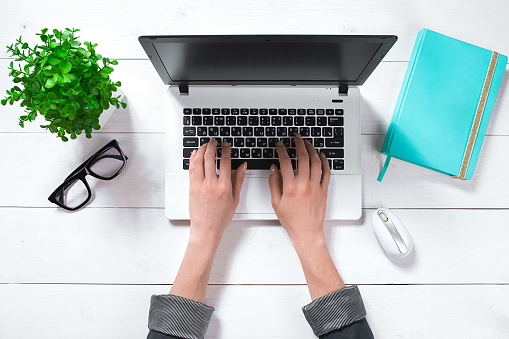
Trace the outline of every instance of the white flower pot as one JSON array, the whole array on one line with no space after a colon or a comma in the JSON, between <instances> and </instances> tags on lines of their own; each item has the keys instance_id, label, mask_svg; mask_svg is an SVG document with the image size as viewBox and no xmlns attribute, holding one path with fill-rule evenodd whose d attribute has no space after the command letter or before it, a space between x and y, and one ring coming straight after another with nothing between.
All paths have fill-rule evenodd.
<instances>
[{"instance_id":1,"label":"white flower pot","mask_svg":"<svg viewBox=\"0 0 509 339\"><path fill-rule=\"evenodd\" d=\"M108 109L103 111L99 117L99 124L101 128L102 129L110 118L113 113L113 112L118 109L113 105L111 105ZM117 96L120 94L121 96L119 100L120 101L121 101L125 98L125 94L121 89L117 89L117 91L113 92L113 96ZM122 106L120 106L120 109L122 109Z\"/></svg>"}]
</instances>

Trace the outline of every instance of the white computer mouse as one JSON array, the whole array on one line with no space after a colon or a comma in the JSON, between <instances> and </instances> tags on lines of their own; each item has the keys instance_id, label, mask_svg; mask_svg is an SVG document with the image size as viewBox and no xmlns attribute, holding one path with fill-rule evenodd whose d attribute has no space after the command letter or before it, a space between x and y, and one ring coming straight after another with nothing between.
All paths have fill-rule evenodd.
<instances>
[{"instance_id":1,"label":"white computer mouse","mask_svg":"<svg viewBox=\"0 0 509 339\"><path fill-rule=\"evenodd\" d=\"M412 250L413 246L413 240L408 231L402 222L392 211L386 208L378 208L372 216L372 228L375 235L384 252L389 258L398 259L406 257Z\"/></svg>"}]
</instances>

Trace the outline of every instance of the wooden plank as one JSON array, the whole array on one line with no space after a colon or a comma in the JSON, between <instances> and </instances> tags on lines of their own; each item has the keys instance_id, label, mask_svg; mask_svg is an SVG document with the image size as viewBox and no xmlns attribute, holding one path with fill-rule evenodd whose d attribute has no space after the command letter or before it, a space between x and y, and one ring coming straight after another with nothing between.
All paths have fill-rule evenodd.
<instances>
[{"instance_id":1,"label":"wooden plank","mask_svg":"<svg viewBox=\"0 0 509 339\"><path fill-rule=\"evenodd\" d=\"M0 274L0 283L96 283L167 284L173 282L183 257L189 234L188 223L171 223L166 220L162 209L119 209L89 208L76 213L68 213L55 209L1 208L0 243ZM507 225L509 210L449 210L395 209L396 213L407 226L415 242L414 252L405 259L392 261L383 254L371 230L371 216L374 210L365 210L363 218L360 222L327 222L325 228L329 249L346 283L367 284L459 283L509 283L509 248L505 245L509 235ZM301 267L287 234L277 222L246 222L236 221L228 228L216 257L210 280L212 284L306 284Z\"/></svg>"},{"instance_id":2,"label":"wooden plank","mask_svg":"<svg viewBox=\"0 0 509 339\"><path fill-rule=\"evenodd\" d=\"M34 0L9 3L0 15L3 26L1 46L9 44L22 34L30 37L50 22L52 27L77 27L82 29L81 35L84 40L99 43L100 53L111 58L147 58L136 39L141 35L172 34L372 34L394 34L399 36L399 42L387 56L387 60L408 61L417 32L424 27L436 30L463 40L505 53L509 52L509 40L500 38L507 30L506 14L509 10L509 4L505 1L495 0L480 2L475 0L461 1L409 1L401 0L381 3L375 0L358 2L302 1L224 1L217 3L200 0L191 0L183 4L177 1L147 1L141 6L135 1L116 1L106 4L98 0L61 5L62 1L50 1L53 5L44 6ZM2 49L0 57L7 57Z\"/></svg>"},{"instance_id":3,"label":"wooden plank","mask_svg":"<svg viewBox=\"0 0 509 339\"><path fill-rule=\"evenodd\" d=\"M96 285L0 285L0 336L4 338L17 338L22 330L24 337L53 338L144 338L148 332L147 321L150 294L167 293L169 286L118 286ZM376 338L476 338L505 339L509 334L507 319L509 312L509 285L493 286L360 286L368 314L367 319ZM212 317L206 338L315 338L301 311L301 307L310 301L306 286L209 286L205 302L217 308Z\"/></svg>"},{"instance_id":4,"label":"wooden plank","mask_svg":"<svg viewBox=\"0 0 509 339\"><path fill-rule=\"evenodd\" d=\"M164 166L165 136L161 134L140 134L102 133L89 140L80 135L81 141L64 143L47 133L0 133L0 156L3 165L0 171L0 186L2 190L0 197L0 206L47 207L55 207L47 199L51 192L83 161L111 139L116 138L129 158L128 166L122 174L113 181L101 181L89 178L96 195L90 207L164 207ZM509 208L509 178L506 174L506 169L509 165L509 159L502 156L509 147L509 136L489 136L485 138L473 180L462 181L394 158L382 183L375 181L385 158L380 152L384 139L384 135L366 135L362 137L363 207L370 208L388 206L397 208Z\"/></svg>"},{"instance_id":5,"label":"wooden plank","mask_svg":"<svg viewBox=\"0 0 509 339\"><path fill-rule=\"evenodd\" d=\"M165 114L171 114L170 99L167 93L168 87L164 85L148 60L121 60L112 75L112 79L122 81L122 89L126 94L128 102L128 108L114 113L107 125L100 131L93 133L110 132L124 132L165 133ZM382 62L365 84L361 88L361 102L362 134L385 134L389 126L408 62ZM502 85L491 117L487 135L509 135L509 114L503 114L509 110L509 100L506 94L508 89L509 75L503 78ZM23 109L17 103L13 106L8 105L0 108L0 132L47 132L38 126L45 123L44 119L40 116L32 123L26 123L24 130L18 126L18 117L23 114ZM0 76L0 89L8 89L14 85L7 76ZM0 69L8 68L9 60L0 60Z\"/></svg>"}]
</instances>

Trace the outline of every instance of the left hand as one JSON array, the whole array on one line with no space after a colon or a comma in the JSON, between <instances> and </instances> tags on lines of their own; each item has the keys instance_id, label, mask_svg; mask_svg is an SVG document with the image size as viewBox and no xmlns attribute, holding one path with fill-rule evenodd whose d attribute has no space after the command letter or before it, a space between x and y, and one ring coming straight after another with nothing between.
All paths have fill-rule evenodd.
<instances>
[{"instance_id":1,"label":"left hand","mask_svg":"<svg viewBox=\"0 0 509 339\"><path fill-rule=\"evenodd\" d=\"M190 230L191 234L190 239L201 242L217 244L218 245L226 228L230 224L238 204L247 164L245 163L239 166L232 180L231 171L231 148L228 143L223 143L219 176L216 172L215 156L217 143L216 139L212 139L209 143L203 145L191 155L189 171L190 185L189 200L189 208L191 224Z\"/></svg>"}]
</instances>

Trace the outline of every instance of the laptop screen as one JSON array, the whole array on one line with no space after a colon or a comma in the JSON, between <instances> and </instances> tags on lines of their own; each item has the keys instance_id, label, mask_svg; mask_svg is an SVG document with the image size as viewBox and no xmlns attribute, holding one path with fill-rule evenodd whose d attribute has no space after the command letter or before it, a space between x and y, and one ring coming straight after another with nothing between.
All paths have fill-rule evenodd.
<instances>
[{"instance_id":1,"label":"laptop screen","mask_svg":"<svg viewBox=\"0 0 509 339\"><path fill-rule=\"evenodd\" d=\"M280 84L325 83L329 84L346 83L358 84L364 81L361 77L367 70L368 66L374 63L373 70L387 51L387 39L378 39L371 37L342 37L326 36L311 38L300 37L302 41L296 41L295 36L280 36L262 37L256 36L216 37L202 37L158 37L152 38L150 46L154 55L149 55L164 81L171 84L178 83L196 84L219 83L240 84L244 83L257 84Z\"/></svg>"}]
</instances>

